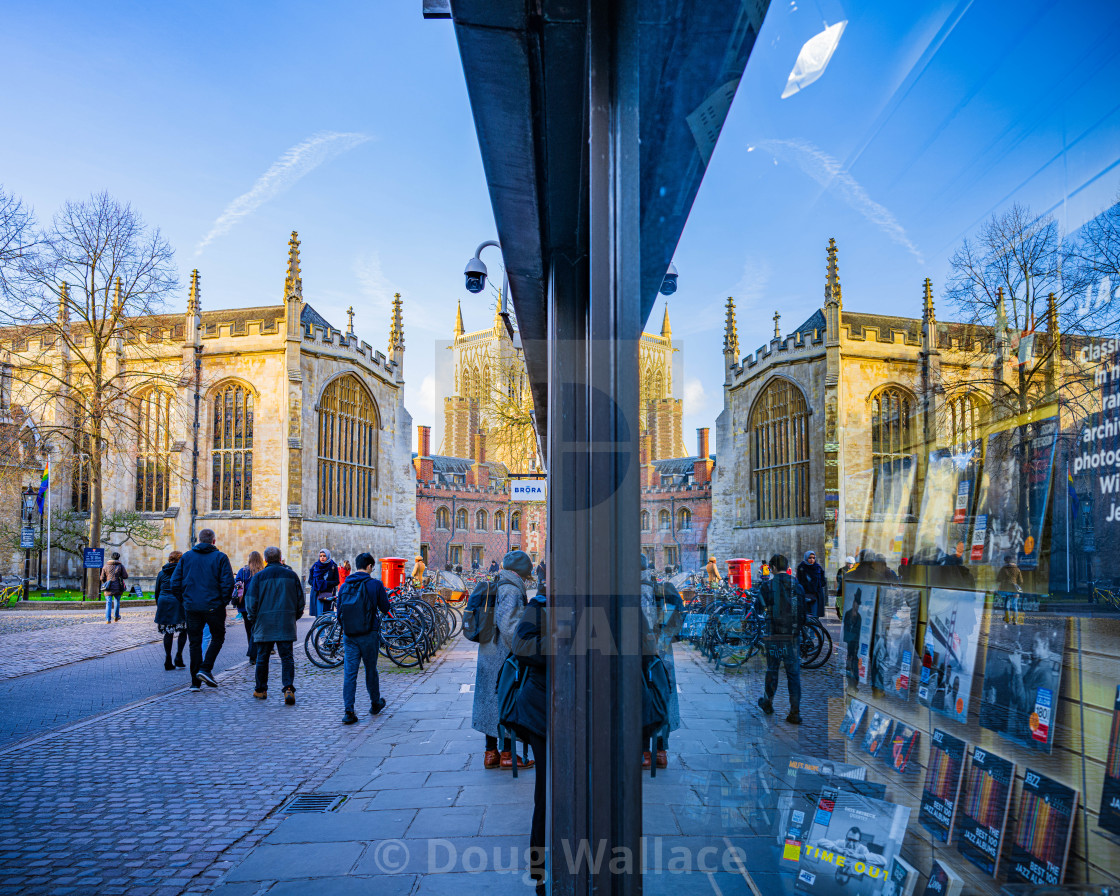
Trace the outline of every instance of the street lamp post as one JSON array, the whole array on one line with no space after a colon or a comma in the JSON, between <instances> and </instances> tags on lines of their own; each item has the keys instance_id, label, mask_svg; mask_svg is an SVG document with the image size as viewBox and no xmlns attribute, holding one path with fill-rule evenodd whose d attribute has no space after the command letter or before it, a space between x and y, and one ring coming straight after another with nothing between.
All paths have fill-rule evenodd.
<instances>
[{"instance_id":1,"label":"street lamp post","mask_svg":"<svg viewBox=\"0 0 1120 896\"><path fill-rule=\"evenodd\" d=\"M33 532L32 521L35 508L37 489L29 484L22 493L22 523L21 540L24 544L25 556L23 582L23 601L29 600L29 596L31 561L31 546L23 539L22 534L29 531Z\"/></svg>"}]
</instances>

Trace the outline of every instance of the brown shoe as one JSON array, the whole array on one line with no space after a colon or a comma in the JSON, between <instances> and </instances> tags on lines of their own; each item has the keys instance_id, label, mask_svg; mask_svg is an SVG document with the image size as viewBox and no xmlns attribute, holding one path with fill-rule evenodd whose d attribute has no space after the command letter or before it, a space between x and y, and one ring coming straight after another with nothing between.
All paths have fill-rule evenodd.
<instances>
[{"instance_id":1,"label":"brown shoe","mask_svg":"<svg viewBox=\"0 0 1120 896\"><path fill-rule=\"evenodd\" d=\"M642 758L642 769L647 770L651 768L651 755L650 751L643 751Z\"/></svg>"},{"instance_id":2,"label":"brown shoe","mask_svg":"<svg viewBox=\"0 0 1120 896\"><path fill-rule=\"evenodd\" d=\"M295 705L295 695L294 688L289 687L284 689L285 704L290 705Z\"/></svg>"},{"instance_id":3,"label":"brown shoe","mask_svg":"<svg viewBox=\"0 0 1120 896\"><path fill-rule=\"evenodd\" d=\"M503 769L512 769L513 765L513 758L511 752L507 751L502 751L500 755L500 767ZM524 761L519 755L517 758L517 766L519 770L534 767L535 760Z\"/></svg>"},{"instance_id":4,"label":"brown shoe","mask_svg":"<svg viewBox=\"0 0 1120 896\"><path fill-rule=\"evenodd\" d=\"M484 769L492 769L499 768L500 762L500 753L496 750L486 750L484 756Z\"/></svg>"},{"instance_id":5,"label":"brown shoe","mask_svg":"<svg viewBox=\"0 0 1120 896\"><path fill-rule=\"evenodd\" d=\"M657 768L662 769L667 768L667 752L662 749L656 750L656 760Z\"/></svg>"},{"instance_id":6,"label":"brown shoe","mask_svg":"<svg viewBox=\"0 0 1120 896\"><path fill-rule=\"evenodd\" d=\"M254 690L253 694L254 698L258 699L263 700L267 698L267 690Z\"/></svg>"}]
</instances>

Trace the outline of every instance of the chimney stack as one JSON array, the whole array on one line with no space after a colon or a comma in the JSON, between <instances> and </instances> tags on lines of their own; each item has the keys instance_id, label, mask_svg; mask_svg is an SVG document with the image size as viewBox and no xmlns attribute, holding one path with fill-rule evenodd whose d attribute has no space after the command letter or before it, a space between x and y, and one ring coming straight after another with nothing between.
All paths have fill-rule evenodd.
<instances>
[{"instance_id":1,"label":"chimney stack","mask_svg":"<svg viewBox=\"0 0 1120 896\"><path fill-rule=\"evenodd\" d=\"M708 459L710 453L709 444L709 428L705 427L697 429L698 456L702 460Z\"/></svg>"},{"instance_id":2,"label":"chimney stack","mask_svg":"<svg viewBox=\"0 0 1120 896\"><path fill-rule=\"evenodd\" d=\"M710 483L712 472L714 468L714 462L710 459L709 428L697 428L697 436L698 458L694 461L693 480L694 485L703 485Z\"/></svg>"},{"instance_id":3,"label":"chimney stack","mask_svg":"<svg viewBox=\"0 0 1120 896\"><path fill-rule=\"evenodd\" d=\"M476 432L474 439L474 460L478 463L486 463L485 437L485 433L481 432Z\"/></svg>"},{"instance_id":4,"label":"chimney stack","mask_svg":"<svg viewBox=\"0 0 1120 896\"><path fill-rule=\"evenodd\" d=\"M421 457L430 457L431 433L431 427L422 425L417 427L418 433L418 455Z\"/></svg>"}]
</instances>

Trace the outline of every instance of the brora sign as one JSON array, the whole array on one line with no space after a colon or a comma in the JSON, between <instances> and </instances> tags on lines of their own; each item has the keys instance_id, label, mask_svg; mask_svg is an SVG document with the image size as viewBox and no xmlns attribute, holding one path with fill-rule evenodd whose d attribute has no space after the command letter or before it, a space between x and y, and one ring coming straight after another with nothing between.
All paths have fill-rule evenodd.
<instances>
[{"instance_id":1,"label":"brora sign","mask_svg":"<svg viewBox=\"0 0 1120 896\"><path fill-rule=\"evenodd\" d=\"M547 479L517 479L511 481L511 490L510 497L512 501L537 501L542 502L546 500Z\"/></svg>"}]
</instances>

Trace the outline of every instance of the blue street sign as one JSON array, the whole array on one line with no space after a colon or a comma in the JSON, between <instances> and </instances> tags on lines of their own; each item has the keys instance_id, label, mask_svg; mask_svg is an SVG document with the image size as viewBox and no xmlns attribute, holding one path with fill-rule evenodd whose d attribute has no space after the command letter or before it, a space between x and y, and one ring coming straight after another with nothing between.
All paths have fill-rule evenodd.
<instances>
[{"instance_id":1,"label":"blue street sign","mask_svg":"<svg viewBox=\"0 0 1120 896\"><path fill-rule=\"evenodd\" d=\"M85 569L100 569L104 567L104 562L105 550L102 548L85 548L83 552L83 564Z\"/></svg>"},{"instance_id":2,"label":"blue street sign","mask_svg":"<svg viewBox=\"0 0 1120 896\"><path fill-rule=\"evenodd\" d=\"M31 527L23 527L21 530L21 549L27 550L35 548L35 530Z\"/></svg>"}]
</instances>

